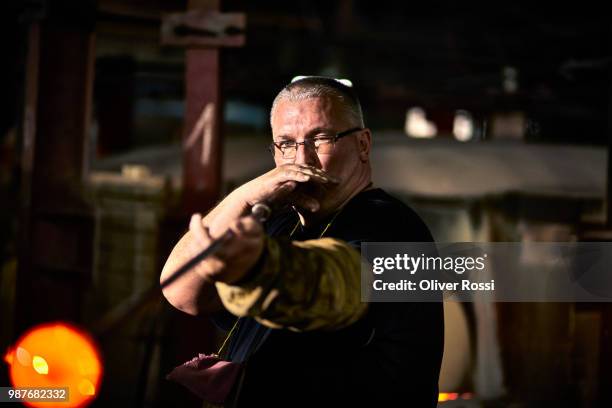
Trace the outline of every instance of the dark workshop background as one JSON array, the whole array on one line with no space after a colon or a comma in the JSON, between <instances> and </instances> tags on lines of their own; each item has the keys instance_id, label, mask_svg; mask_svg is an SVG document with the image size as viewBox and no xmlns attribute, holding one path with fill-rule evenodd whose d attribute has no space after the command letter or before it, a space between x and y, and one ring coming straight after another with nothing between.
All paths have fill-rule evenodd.
<instances>
[{"instance_id":1,"label":"dark workshop background","mask_svg":"<svg viewBox=\"0 0 612 408\"><path fill-rule=\"evenodd\" d=\"M266 146L270 139L268 113L275 94L296 75L323 75L350 79L361 97L366 123L374 133L373 163L375 183L413 206L425 219L438 241L608 241L612 240L609 159L612 137L612 24L607 13L537 10L527 2L496 2L488 12L461 3L342 0L297 1L64 0L3 1L1 44L3 72L0 76L0 348L2 354L27 328L44 321L67 320L87 328L130 296L156 284L164 261L194 211L204 212L231 189L274 166ZM441 380L441 407L607 407L606 391L612 388L612 309L606 304L563 303L469 304L446 304L447 339ZM95 406L162 407L173 406L200 407L199 400L163 378L170 369L200 352L212 352L221 336L205 318L185 316L160 299L150 303L97 338L104 356L105 376ZM192 31L200 45L162 40L162 26L169 14L189 11L236 13L247 21L219 32L214 28ZM5 364L0 371L0 385L9 386Z\"/></svg>"}]
</instances>

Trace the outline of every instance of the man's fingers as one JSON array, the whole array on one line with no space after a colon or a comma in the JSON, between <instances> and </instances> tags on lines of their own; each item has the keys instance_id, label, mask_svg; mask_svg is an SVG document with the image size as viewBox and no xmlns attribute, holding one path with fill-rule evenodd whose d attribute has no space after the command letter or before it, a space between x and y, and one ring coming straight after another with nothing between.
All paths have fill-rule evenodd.
<instances>
[{"instance_id":1,"label":"man's fingers","mask_svg":"<svg viewBox=\"0 0 612 408\"><path fill-rule=\"evenodd\" d=\"M299 165L290 165L283 167L280 173L280 182L291 180L294 180L300 182L314 181L322 183L334 183L338 181L321 170L311 166Z\"/></svg>"},{"instance_id":2,"label":"man's fingers","mask_svg":"<svg viewBox=\"0 0 612 408\"><path fill-rule=\"evenodd\" d=\"M330 176L322 172L313 170L313 168L303 168L297 172L304 176L300 176L307 181L311 180L317 182L324 183L333 183L335 180Z\"/></svg>"},{"instance_id":3,"label":"man's fingers","mask_svg":"<svg viewBox=\"0 0 612 408\"><path fill-rule=\"evenodd\" d=\"M288 181L284 183L277 189L277 192L285 193L289 193L293 191L294 191L298 184L297 182L293 181Z\"/></svg>"},{"instance_id":4,"label":"man's fingers","mask_svg":"<svg viewBox=\"0 0 612 408\"><path fill-rule=\"evenodd\" d=\"M295 189L297 187L298 183L294 181L287 181L274 190L267 198L268 204L275 206L283 203L289 200L287 199Z\"/></svg>"},{"instance_id":5,"label":"man's fingers","mask_svg":"<svg viewBox=\"0 0 612 408\"><path fill-rule=\"evenodd\" d=\"M235 221L229 228L235 233L235 237L238 239L255 237L259 236L263 234L263 229L260 223L251 216L246 216L248 217L243 217Z\"/></svg>"},{"instance_id":6,"label":"man's fingers","mask_svg":"<svg viewBox=\"0 0 612 408\"><path fill-rule=\"evenodd\" d=\"M290 204L299 206L310 211L317 211L320 206L317 200L311 197L320 195L320 192L332 187L337 184L337 180L322 170L312 166L297 164L288 164L279 167L270 174L271 178L267 179L263 187L259 193L269 204L276 205ZM298 190L301 195L298 195Z\"/></svg>"},{"instance_id":7,"label":"man's fingers","mask_svg":"<svg viewBox=\"0 0 612 408\"><path fill-rule=\"evenodd\" d=\"M282 198L287 195L292 193L296 188L298 185L298 183L294 181L288 181L284 183L278 188L277 188L274 194L274 199Z\"/></svg>"},{"instance_id":8,"label":"man's fingers","mask_svg":"<svg viewBox=\"0 0 612 408\"><path fill-rule=\"evenodd\" d=\"M328 173L321 169L310 165L304 164L298 164L299 167L303 169L307 169L313 172L321 175L324 176L332 178Z\"/></svg>"},{"instance_id":9,"label":"man's fingers","mask_svg":"<svg viewBox=\"0 0 612 408\"><path fill-rule=\"evenodd\" d=\"M328 182L334 183L338 183L337 179L326 172L318 168L311 166L303 164L298 165L300 169L308 174L314 175L314 176L323 178L324 179Z\"/></svg>"},{"instance_id":10,"label":"man's fingers","mask_svg":"<svg viewBox=\"0 0 612 408\"><path fill-rule=\"evenodd\" d=\"M261 244L264 231L262 225L250 215L239 219L229 225L229 229L233 234L225 241L223 245L215 255L216 258L229 262L243 255L245 249L255 247Z\"/></svg>"},{"instance_id":11,"label":"man's fingers","mask_svg":"<svg viewBox=\"0 0 612 408\"><path fill-rule=\"evenodd\" d=\"M197 273L204 278L213 280L235 281L241 277L244 273L251 266L262 251L264 232L262 226L252 215L238 219L230 224L227 231L220 238L222 242L215 252L206 257L198 266ZM189 243L194 254L200 252L211 244L214 240L207 228L202 222L202 216L194 213L190 219L189 228L192 238Z\"/></svg>"},{"instance_id":12,"label":"man's fingers","mask_svg":"<svg viewBox=\"0 0 612 408\"><path fill-rule=\"evenodd\" d=\"M276 204L288 203L292 205L296 205L302 208L307 209L313 212L318 210L320 206L318 200L308 195L296 190L299 184L293 181L289 181L280 186L269 198L269 201Z\"/></svg>"},{"instance_id":13,"label":"man's fingers","mask_svg":"<svg viewBox=\"0 0 612 408\"><path fill-rule=\"evenodd\" d=\"M301 191L300 186L306 186L304 184L293 181L287 181L280 186L273 194L270 198L270 202L287 202L293 205L295 205L314 212L318 210L321 204L313 197Z\"/></svg>"},{"instance_id":14,"label":"man's fingers","mask_svg":"<svg viewBox=\"0 0 612 408\"><path fill-rule=\"evenodd\" d=\"M283 183L288 181L305 182L309 181L311 177L310 175L298 169L292 169L285 169L281 172L279 174L277 178L277 183Z\"/></svg>"},{"instance_id":15,"label":"man's fingers","mask_svg":"<svg viewBox=\"0 0 612 408\"><path fill-rule=\"evenodd\" d=\"M198 213L194 213L190 219L189 230L193 235L196 240L202 244L208 243L210 239L202 224L202 216Z\"/></svg>"}]
</instances>

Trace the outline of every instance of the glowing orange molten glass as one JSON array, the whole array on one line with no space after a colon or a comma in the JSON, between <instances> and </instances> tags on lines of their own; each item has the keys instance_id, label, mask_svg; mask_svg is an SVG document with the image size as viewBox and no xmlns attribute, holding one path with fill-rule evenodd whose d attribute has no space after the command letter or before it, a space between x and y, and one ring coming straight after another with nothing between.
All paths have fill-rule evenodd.
<instances>
[{"instance_id":1,"label":"glowing orange molten glass","mask_svg":"<svg viewBox=\"0 0 612 408\"><path fill-rule=\"evenodd\" d=\"M94 342L87 334L72 326L64 323L51 323L37 326L25 333L5 356L5 361L10 365L10 375L12 386L16 388L25 387L68 387L68 402L26 402L26 406L37 407L48 407L52 406L71 407L84 407L93 401L99 390L102 376L102 366L100 357Z\"/></svg>"}]
</instances>

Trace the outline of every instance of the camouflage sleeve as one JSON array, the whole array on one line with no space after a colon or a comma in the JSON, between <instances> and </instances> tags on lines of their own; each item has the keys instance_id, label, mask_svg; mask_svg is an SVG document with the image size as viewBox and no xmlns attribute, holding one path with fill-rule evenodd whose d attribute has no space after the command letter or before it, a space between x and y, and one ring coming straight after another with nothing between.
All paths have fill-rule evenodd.
<instances>
[{"instance_id":1,"label":"camouflage sleeve","mask_svg":"<svg viewBox=\"0 0 612 408\"><path fill-rule=\"evenodd\" d=\"M266 237L265 248L260 270L255 273L246 281L234 286L219 282L216 283L217 290L226 309L237 316L252 316L263 325L273 328L282 328L298 331L321 329L326 330L336 330L347 326L358 320L366 312L367 304L360 301L360 253L345 242L331 238L326 238L304 241L290 241L286 239Z\"/></svg>"}]
</instances>

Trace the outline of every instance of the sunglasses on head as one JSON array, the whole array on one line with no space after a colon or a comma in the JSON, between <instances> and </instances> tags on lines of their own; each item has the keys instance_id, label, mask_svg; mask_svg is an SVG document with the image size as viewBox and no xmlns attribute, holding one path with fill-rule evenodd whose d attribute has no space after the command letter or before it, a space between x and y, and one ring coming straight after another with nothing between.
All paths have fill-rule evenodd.
<instances>
[{"instance_id":1,"label":"sunglasses on head","mask_svg":"<svg viewBox=\"0 0 612 408\"><path fill-rule=\"evenodd\" d=\"M328 77L321 76L307 75L299 75L301 76L296 76L292 78L291 83L293 83L300 80L308 78L322 78L331 79L338 82L343 85L352 89L353 85L353 82L347 79L340 79Z\"/></svg>"}]
</instances>

